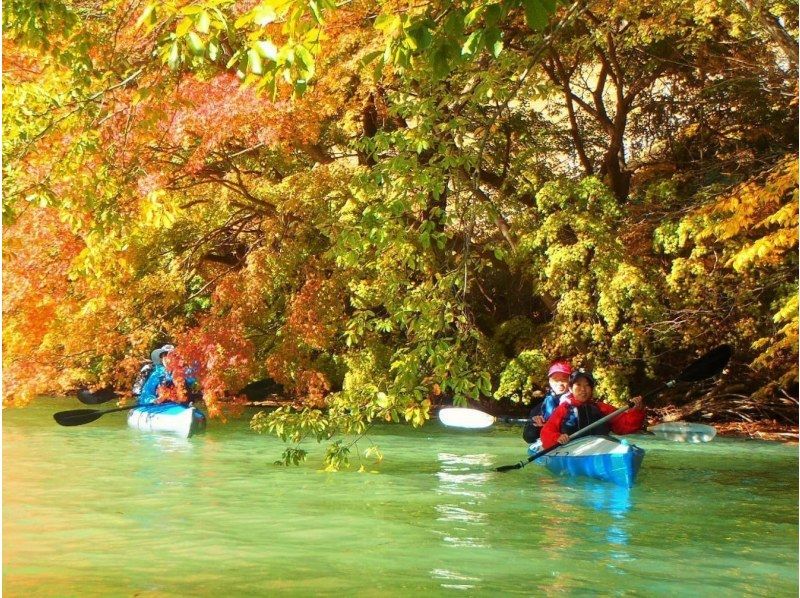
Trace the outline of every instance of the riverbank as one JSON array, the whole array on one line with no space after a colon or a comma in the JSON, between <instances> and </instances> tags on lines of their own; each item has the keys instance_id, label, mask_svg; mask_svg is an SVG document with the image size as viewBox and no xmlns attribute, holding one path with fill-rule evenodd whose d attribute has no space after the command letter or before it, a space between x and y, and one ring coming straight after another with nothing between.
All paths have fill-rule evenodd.
<instances>
[{"instance_id":1,"label":"riverbank","mask_svg":"<svg viewBox=\"0 0 800 598\"><path fill-rule=\"evenodd\" d=\"M798 444L798 426L792 426L780 423L775 420L759 420L761 421L743 422L720 422L716 423L712 422L708 425L714 425L719 436L738 438L749 438L772 441L777 441L792 444Z\"/></svg>"},{"instance_id":2,"label":"riverbank","mask_svg":"<svg viewBox=\"0 0 800 598\"><path fill-rule=\"evenodd\" d=\"M654 425L663 421L689 421L713 425L717 430L717 434L722 437L755 439L798 444L799 431L798 424L771 418L748 418L742 417L741 421L730 421L730 417L734 413L728 413L726 418L722 416L714 417L681 417L682 410L673 405L658 408L648 409L648 425ZM476 408L496 416L526 417L528 408L523 408L519 405L493 401L485 401L475 405ZM246 404L251 407L264 407L273 408L291 405L292 401L275 395L260 401L253 401ZM791 414L787 413L782 416L788 419Z\"/></svg>"}]
</instances>

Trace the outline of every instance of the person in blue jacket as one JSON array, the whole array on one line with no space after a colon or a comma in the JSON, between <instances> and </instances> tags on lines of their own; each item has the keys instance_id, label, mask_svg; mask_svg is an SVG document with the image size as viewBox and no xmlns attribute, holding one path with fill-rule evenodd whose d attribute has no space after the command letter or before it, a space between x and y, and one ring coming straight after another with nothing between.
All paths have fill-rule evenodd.
<instances>
[{"instance_id":1,"label":"person in blue jacket","mask_svg":"<svg viewBox=\"0 0 800 598\"><path fill-rule=\"evenodd\" d=\"M171 345L166 345L153 351L151 357L154 366L146 381L142 385L138 400L139 404L150 404L159 402L159 389L163 387L167 388L174 385L172 375L165 365L164 360L167 356L175 348ZM193 370L187 367L185 380L187 387L191 388L196 383L196 379L192 376Z\"/></svg>"},{"instance_id":2,"label":"person in blue jacket","mask_svg":"<svg viewBox=\"0 0 800 598\"><path fill-rule=\"evenodd\" d=\"M171 351L175 348L172 344L167 344L162 347L156 349L151 353L150 360L145 363L141 368L136 378L132 387L132 394L138 398L141 394L144 383L147 381L155 366L162 362L160 355L165 352Z\"/></svg>"},{"instance_id":3,"label":"person in blue jacket","mask_svg":"<svg viewBox=\"0 0 800 598\"><path fill-rule=\"evenodd\" d=\"M539 439L541 429L559 405L562 397L567 393L569 378L572 372L572 368L569 362L560 360L552 363L548 371L548 378L549 388L542 401L532 407L528 421L523 430L523 437L526 442L531 443L535 442Z\"/></svg>"}]
</instances>

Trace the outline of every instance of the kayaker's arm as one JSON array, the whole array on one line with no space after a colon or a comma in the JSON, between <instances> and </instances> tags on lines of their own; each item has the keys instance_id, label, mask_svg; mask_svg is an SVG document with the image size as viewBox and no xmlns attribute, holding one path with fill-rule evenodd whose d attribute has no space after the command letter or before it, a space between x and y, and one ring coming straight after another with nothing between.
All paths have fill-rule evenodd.
<instances>
[{"instance_id":1,"label":"kayaker's arm","mask_svg":"<svg viewBox=\"0 0 800 598\"><path fill-rule=\"evenodd\" d=\"M644 402L643 397L637 396L632 399L630 403L631 408L618 416L610 422L611 431L620 435L635 433L641 428L644 423L646 413L644 407ZM614 411L616 407L603 403L605 408L601 409L604 413L610 413Z\"/></svg>"},{"instance_id":2,"label":"kayaker's arm","mask_svg":"<svg viewBox=\"0 0 800 598\"><path fill-rule=\"evenodd\" d=\"M547 421L541 430L540 437L543 448L549 448L558 443L561 435L561 428L563 421L567 414L567 408L566 404L560 404L553 413L551 417Z\"/></svg>"}]
</instances>

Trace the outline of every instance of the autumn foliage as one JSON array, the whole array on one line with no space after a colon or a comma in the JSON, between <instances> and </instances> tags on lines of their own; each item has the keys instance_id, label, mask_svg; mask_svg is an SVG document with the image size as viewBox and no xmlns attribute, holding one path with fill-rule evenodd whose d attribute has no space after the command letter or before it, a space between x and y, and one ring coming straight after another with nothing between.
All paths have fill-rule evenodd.
<instances>
[{"instance_id":1,"label":"autumn foliage","mask_svg":"<svg viewBox=\"0 0 800 598\"><path fill-rule=\"evenodd\" d=\"M425 422L434 401L488 398L528 400L550 356L566 356L597 371L605 398L620 400L672 373L689 358L723 341L735 345L735 358L716 394L752 397L767 413L797 399L797 14L790 2L630 1L559 4L547 0L351 3L295 0L29 3L17 0L4 5L3 388L6 405L84 385L126 388L153 347L168 341L178 346L175 360L195 368L211 415L220 415L237 401L231 391L263 377L281 383L294 405L255 419L253 426L292 441L362 433L372 421ZM347 459L348 447L333 439L327 458L330 465ZM302 450L289 449L285 461L299 460Z\"/></svg>"}]
</instances>

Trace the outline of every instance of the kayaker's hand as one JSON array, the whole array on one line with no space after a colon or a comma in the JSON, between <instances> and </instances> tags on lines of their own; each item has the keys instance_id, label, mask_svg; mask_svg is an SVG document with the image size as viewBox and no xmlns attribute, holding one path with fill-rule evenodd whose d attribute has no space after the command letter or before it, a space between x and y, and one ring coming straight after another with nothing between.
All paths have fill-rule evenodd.
<instances>
[{"instance_id":1,"label":"kayaker's hand","mask_svg":"<svg viewBox=\"0 0 800 598\"><path fill-rule=\"evenodd\" d=\"M634 407L635 408L639 409L643 409L644 407L644 401L642 396L637 396L633 398L632 397L631 401Z\"/></svg>"},{"instance_id":2,"label":"kayaker's hand","mask_svg":"<svg viewBox=\"0 0 800 598\"><path fill-rule=\"evenodd\" d=\"M557 443L563 445L569 442L570 438L568 434L561 434L558 439Z\"/></svg>"},{"instance_id":3,"label":"kayaker's hand","mask_svg":"<svg viewBox=\"0 0 800 598\"><path fill-rule=\"evenodd\" d=\"M537 427L541 427L544 425L545 421L543 417L539 415L536 415L532 417L533 424Z\"/></svg>"}]
</instances>

